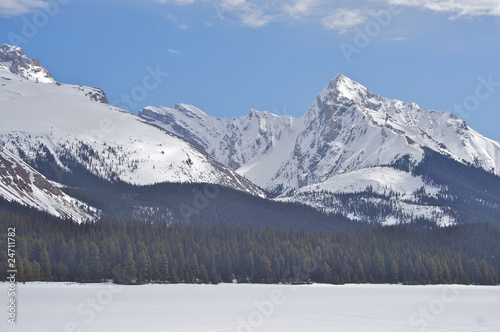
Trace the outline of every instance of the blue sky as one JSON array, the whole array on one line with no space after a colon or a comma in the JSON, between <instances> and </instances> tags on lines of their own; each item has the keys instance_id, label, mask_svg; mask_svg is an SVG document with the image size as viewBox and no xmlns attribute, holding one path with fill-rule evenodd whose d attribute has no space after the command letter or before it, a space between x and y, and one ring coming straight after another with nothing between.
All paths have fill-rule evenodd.
<instances>
[{"instance_id":1,"label":"blue sky","mask_svg":"<svg viewBox=\"0 0 500 332\"><path fill-rule=\"evenodd\" d=\"M59 82L101 87L107 93L110 101L135 113L144 106L157 105L173 107L176 103L191 103L211 115L222 117L238 117L248 113L251 108L295 116L303 115L317 95L337 73L342 73L382 96L419 104L422 108L454 112L475 129L493 139L500 139L500 0L377 0L355 1L297 0L267 1L255 0L0 0L0 42L22 46L28 56L38 58Z\"/></svg>"}]
</instances>

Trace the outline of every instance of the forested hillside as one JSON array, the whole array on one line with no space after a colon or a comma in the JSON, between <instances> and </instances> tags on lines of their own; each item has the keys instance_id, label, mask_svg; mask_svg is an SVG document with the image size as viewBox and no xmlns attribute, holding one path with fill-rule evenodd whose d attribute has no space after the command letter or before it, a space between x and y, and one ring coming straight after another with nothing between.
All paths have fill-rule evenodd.
<instances>
[{"instance_id":1,"label":"forested hillside","mask_svg":"<svg viewBox=\"0 0 500 332\"><path fill-rule=\"evenodd\" d=\"M16 258L19 280L99 282L111 279L117 282L130 284L151 282L188 283L250 282L255 283L307 283L311 282L332 283L393 283L416 284L456 283L467 284L498 284L500 271L500 227L484 223L466 224L448 228L420 230L405 226L366 229L349 232L307 232L303 229L269 227L259 228L248 225L228 225L223 223L207 225L170 225L166 223L103 221L93 224L78 224L21 208L6 208L5 204L0 210L0 233L6 234L8 227L16 227ZM7 268L6 235L0 237L0 268L0 279L5 281Z\"/></svg>"}]
</instances>

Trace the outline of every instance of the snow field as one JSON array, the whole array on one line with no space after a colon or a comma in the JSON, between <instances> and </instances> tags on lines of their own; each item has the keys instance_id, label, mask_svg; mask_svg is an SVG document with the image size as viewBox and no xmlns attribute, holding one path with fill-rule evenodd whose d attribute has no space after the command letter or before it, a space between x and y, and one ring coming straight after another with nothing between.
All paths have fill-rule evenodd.
<instances>
[{"instance_id":1,"label":"snow field","mask_svg":"<svg viewBox=\"0 0 500 332\"><path fill-rule=\"evenodd\" d=\"M0 331L44 332L71 331L169 332L178 331L188 332L209 331L300 331L371 332L478 331L500 331L500 286L480 286L443 285L433 286L370 285L324 285L320 284L299 286L281 285L230 284L210 285L161 285L123 286L111 284L26 283L17 285L18 320L16 326L7 323L6 314L0 322ZM7 298L7 284L3 282L0 286L0 298Z\"/></svg>"}]
</instances>

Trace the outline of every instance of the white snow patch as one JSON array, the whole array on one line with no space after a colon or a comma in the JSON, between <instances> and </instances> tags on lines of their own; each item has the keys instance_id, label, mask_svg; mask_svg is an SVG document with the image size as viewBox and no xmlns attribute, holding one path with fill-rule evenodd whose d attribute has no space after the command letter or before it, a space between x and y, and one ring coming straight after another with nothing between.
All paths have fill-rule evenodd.
<instances>
[{"instance_id":1,"label":"white snow patch","mask_svg":"<svg viewBox=\"0 0 500 332\"><path fill-rule=\"evenodd\" d=\"M235 284L203 285L163 285L123 286L107 284L28 283L17 285L18 291L17 301L19 314L15 330L21 332L43 332L68 331L68 327L76 327L84 331L102 332L171 331L199 332L212 331L285 331L292 332L315 331L383 332L452 331L500 331L500 286L472 286L450 285L421 286L383 285L327 285L319 284L303 286ZM5 317L0 322L0 330L9 332L12 328ZM8 283L0 283L0 292L7 295ZM428 319L421 311L426 309L427 315ZM94 308L89 302L95 300Z\"/></svg>"}]
</instances>

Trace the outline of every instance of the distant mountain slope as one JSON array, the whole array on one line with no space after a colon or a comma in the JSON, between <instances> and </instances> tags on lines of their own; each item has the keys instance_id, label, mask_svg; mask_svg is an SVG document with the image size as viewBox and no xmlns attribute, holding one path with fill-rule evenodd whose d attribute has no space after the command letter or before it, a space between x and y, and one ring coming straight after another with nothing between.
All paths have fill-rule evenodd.
<instances>
[{"instance_id":1,"label":"distant mountain slope","mask_svg":"<svg viewBox=\"0 0 500 332\"><path fill-rule=\"evenodd\" d=\"M78 200L71 197L63 192L57 183L52 182L14 155L0 147L0 196L9 201L14 201L30 207L45 211L57 217L72 219L79 222L96 220L99 215L99 211Z\"/></svg>"}]
</instances>

